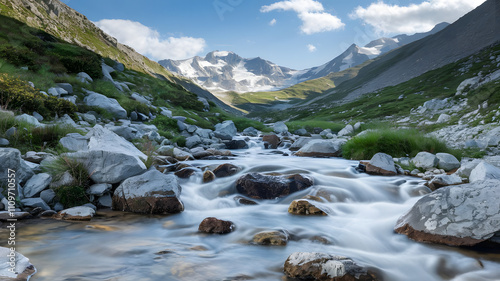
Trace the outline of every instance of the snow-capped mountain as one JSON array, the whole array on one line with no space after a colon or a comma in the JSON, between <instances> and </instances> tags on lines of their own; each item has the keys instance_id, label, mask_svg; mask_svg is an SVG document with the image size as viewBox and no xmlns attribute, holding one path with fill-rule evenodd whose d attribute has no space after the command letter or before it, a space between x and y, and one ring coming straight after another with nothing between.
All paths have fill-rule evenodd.
<instances>
[{"instance_id":1,"label":"snow-capped mountain","mask_svg":"<svg viewBox=\"0 0 500 281\"><path fill-rule=\"evenodd\" d=\"M209 53L203 58L198 56L184 60L162 60L158 62L169 71L191 79L199 85L214 93L230 91L241 92L253 92L279 90L301 82L322 77L334 72L339 72L367 61L389 51L438 32L446 27L449 23L442 23L435 26L431 31L424 33L418 33L410 36L406 35L400 35L390 38L382 38L372 41L363 47L352 44L345 52L323 65L299 71L285 67L280 66L259 57L250 59L243 58L232 52L224 51L214 51Z\"/></svg>"},{"instance_id":2,"label":"snow-capped mountain","mask_svg":"<svg viewBox=\"0 0 500 281\"><path fill-rule=\"evenodd\" d=\"M266 91L278 89L292 84L297 71L286 67L282 67L258 57L250 59L243 58L232 52L224 51L214 51L209 53L203 58L198 56L184 60L163 60L158 62L170 71L191 79L207 89L215 92L232 91L240 92L259 91Z\"/></svg>"}]
</instances>

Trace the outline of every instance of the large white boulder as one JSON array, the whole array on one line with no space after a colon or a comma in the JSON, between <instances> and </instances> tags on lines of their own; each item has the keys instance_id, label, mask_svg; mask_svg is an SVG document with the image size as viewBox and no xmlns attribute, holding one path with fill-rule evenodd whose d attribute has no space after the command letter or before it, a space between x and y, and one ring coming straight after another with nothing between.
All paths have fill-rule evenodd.
<instances>
[{"instance_id":1,"label":"large white boulder","mask_svg":"<svg viewBox=\"0 0 500 281\"><path fill-rule=\"evenodd\" d=\"M96 92L88 91L88 95L84 99L84 103L88 106L94 106L102 108L108 111L112 114L117 118L127 118L127 111L120 105L116 99L110 98Z\"/></svg>"},{"instance_id":2,"label":"large white boulder","mask_svg":"<svg viewBox=\"0 0 500 281\"><path fill-rule=\"evenodd\" d=\"M450 154L446 153L437 153L436 156L438 159L438 166L436 166L440 169L444 169L446 171L450 171L454 169L456 169L460 167L460 163L456 157Z\"/></svg>"},{"instance_id":3,"label":"large white boulder","mask_svg":"<svg viewBox=\"0 0 500 281\"><path fill-rule=\"evenodd\" d=\"M28 258L17 252L10 251L10 248L0 247L0 280L28 280L30 276L36 272L35 268L30 262ZM14 261L15 266L13 271L9 269L11 269L11 257Z\"/></svg>"},{"instance_id":4,"label":"large white boulder","mask_svg":"<svg viewBox=\"0 0 500 281\"><path fill-rule=\"evenodd\" d=\"M15 171L15 174L17 183L24 183L34 175L32 170L21 157L21 154L19 150L14 148L0 148L0 182L6 183L9 176L9 169Z\"/></svg>"},{"instance_id":5,"label":"large white boulder","mask_svg":"<svg viewBox=\"0 0 500 281\"><path fill-rule=\"evenodd\" d=\"M346 127L345 127L340 131L339 131L337 135L340 136L349 136L354 134L354 128L353 126L349 124L350 125L346 125Z\"/></svg>"},{"instance_id":6,"label":"large white boulder","mask_svg":"<svg viewBox=\"0 0 500 281\"><path fill-rule=\"evenodd\" d=\"M111 152L115 152L128 155L135 157L139 159L146 160L147 156L133 145L133 144L109 130L104 128L100 125L95 125L89 132L86 136L89 138L88 149L90 151L95 150L99 150Z\"/></svg>"},{"instance_id":7,"label":"large white boulder","mask_svg":"<svg viewBox=\"0 0 500 281\"><path fill-rule=\"evenodd\" d=\"M416 167L425 169L429 169L437 167L439 160L435 155L428 152L420 152L412 159L413 163Z\"/></svg>"},{"instance_id":8,"label":"large white boulder","mask_svg":"<svg viewBox=\"0 0 500 281\"><path fill-rule=\"evenodd\" d=\"M486 180L491 179L495 179L500 180L500 169L492 165L485 161L481 161L470 173L469 182L473 183L474 182Z\"/></svg>"},{"instance_id":9,"label":"large white boulder","mask_svg":"<svg viewBox=\"0 0 500 281\"><path fill-rule=\"evenodd\" d=\"M341 156L341 149L342 145L347 141L339 138L334 140L313 140L309 142L297 151L295 155L305 157L337 157Z\"/></svg>"},{"instance_id":10,"label":"large white boulder","mask_svg":"<svg viewBox=\"0 0 500 281\"><path fill-rule=\"evenodd\" d=\"M221 139L226 140L232 140L233 137L236 136L237 132L236 126L232 120L227 120L223 122L215 125L215 133L214 131L215 136Z\"/></svg>"},{"instance_id":11,"label":"large white boulder","mask_svg":"<svg viewBox=\"0 0 500 281\"><path fill-rule=\"evenodd\" d=\"M371 158L370 162L366 164L366 172L370 174L383 175L388 176L395 175L397 174L397 170L396 170L394 161L392 156L389 155L384 153L377 153Z\"/></svg>"}]
</instances>

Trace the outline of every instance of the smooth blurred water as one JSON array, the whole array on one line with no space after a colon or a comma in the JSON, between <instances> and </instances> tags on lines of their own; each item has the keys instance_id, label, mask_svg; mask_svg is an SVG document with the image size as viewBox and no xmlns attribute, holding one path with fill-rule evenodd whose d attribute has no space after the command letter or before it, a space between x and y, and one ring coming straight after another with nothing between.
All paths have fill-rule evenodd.
<instances>
[{"instance_id":1,"label":"smooth blurred water","mask_svg":"<svg viewBox=\"0 0 500 281\"><path fill-rule=\"evenodd\" d=\"M109 211L100 213L90 222L69 222L46 220L26 225L18 232L18 251L29 258L39 271L31 280L35 281L80 280L190 280L283 280L283 263L292 252L322 252L347 256L361 265L376 268L382 272L384 280L394 281L451 280L461 281L500 280L500 255L476 255L471 250L460 251L455 248L414 242L403 235L395 234L393 229L398 218L410 209L420 196L428 192L422 181L408 177L380 177L357 173L353 168L358 163L337 158L323 159L276 155L262 149L258 143L253 143L251 149L233 152L239 155L232 160L197 160L189 163L201 168L230 162L241 167L242 171L231 177L217 179L203 185L201 172L187 180L181 180L182 192L181 199L185 205L185 212L170 216L148 216ZM242 175L249 172L292 174L301 173L310 175L316 183L311 188L277 200L257 200L259 205L239 205L236 200L235 182ZM294 216L287 212L290 202L309 194L322 196L332 201L321 206L328 211L329 216ZM255 234L265 230L286 230L292 239L286 247L253 245L249 242ZM205 218L211 216L234 222L236 230L228 235L205 235L197 232L199 223ZM325 244L317 242L319 236L331 243Z\"/></svg>"}]
</instances>

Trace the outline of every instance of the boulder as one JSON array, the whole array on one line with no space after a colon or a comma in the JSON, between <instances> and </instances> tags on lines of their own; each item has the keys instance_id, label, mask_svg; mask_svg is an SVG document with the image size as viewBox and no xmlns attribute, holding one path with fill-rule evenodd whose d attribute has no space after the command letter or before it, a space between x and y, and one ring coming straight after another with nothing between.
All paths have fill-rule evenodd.
<instances>
[{"instance_id":1,"label":"boulder","mask_svg":"<svg viewBox=\"0 0 500 281\"><path fill-rule=\"evenodd\" d=\"M301 129L297 129L295 132L294 130L294 134L301 136L310 136L310 135L307 131L306 129L302 128Z\"/></svg>"},{"instance_id":2,"label":"boulder","mask_svg":"<svg viewBox=\"0 0 500 281\"><path fill-rule=\"evenodd\" d=\"M143 134L139 132L136 128L125 126L111 126L107 127L107 129L122 137L128 141L133 141L131 140L142 138Z\"/></svg>"},{"instance_id":3,"label":"boulder","mask_svg":"<svg viewBox=\"0 0 500 281\"><path fill-rule=\"evenodd\" d=\"M21 122L25 122L32 125L36 127L38 127L45 126L39 122L36 118L27 114L21 114L23 115L16 116L15 119L16 121Z\"/></svg>"},{"instance_id":4,"label":"boulder","mask_svg":"<svg viewBox=\"0 0 500 281\"><path fill-rule=\"evenodd\" d=\"M16 175L16 181L19 183L24 183L34 175L32 170L21 157L21 154L19 150L14 148L0 148L0 182L5 183L9 177L8 169L14 170Z\"/></svg>"},{"instance_id":5,"label":"boulder","mask_svg":"<svg viewBox=\"0 0 500 281\"><path fill-rule=\"evenodd\" d=\"M115 191L113 196L112 209L136 213L153 214L173 214L182 212L184 208L182 203L179 198L181 192L181 188L176 177L171 174L164 174L154 169L152 169L141 175L132 177L123 181Z\"/></svg>"},{"instance_id":6,"label":"boulder","mask_svg":"<svg viewBox=\"0 0 500 281\"><path fill-rule=\"evenodd\" d=\"M222 220L212 217L208 217L203 220L200 224L198 230L201 232L211 234L226 234L231 232L235 230L235 225L230 221L226 221Z\"/></svg>"},{"instance_id":7,"label":"boulder","mask_svg":"<svg viewBox=\"0 0 500 281\"><path fill-rule=\"evenodd\" d=\"M56 194L53 189L48 189L46 190L45 190L40 193L40 197L45 203L50 204L54 203L54 199L56 198Z\"/></svg>"},{"instance_id":8,"label":"boulder","mask_svg":"<svg viewBox=\"0 0 500 281\"><path fill-rule=\"evenodd\" d=\"M72 94L73 92L73 86L69 83L56 83L56 85L60 88L64 89L68 94Z\"/></svg>"},{"instance_id":9,"label":"boulder","mask_svg":"<svg viewBox=\"0 0 500 281\"><path fill-rule=\"evenodd\" d=\"M30 162L34 163L39 164L48 157L53 156L52 154L44 152L40 152L28 151L22 158L27 161Z\"/></svg>"},{"instance_id":10,"label":"boulder","mask_svg":"<svg viewBox=\"0 0 500 281\"><path fill-rule=\"evenodd\" d=\"M306 157L338 157L342 155L341 149L342 145L347 141L339 139L337 140L311 140L296 152L295 156Z\"/></svg>"},{"instance_id":11,"label":"boulder","mask_svg":"<svg viewBox=\"0 0 500 281\"><path fill-rule=\"evenodd\" d=\"M438 117L438 121L437 119L436 123L446 123L450 121L451 120L451 116L447 114L443 113Z\"/></svg>"},{"instance_id":12,"label":"boulder","mask_svg":"<svg viewBox=\"0 0 500 281\"><path fill-rule=\"evenodd\" d=\"M226 148L229 149L248 149L249 147L247 143L243 140L232 140L226 143Z\"/></svg>"},{"instance_id":13,"label":"boulder","mask_svg":"<svg viewBox=\"0 0 500 281\"><path fill-rule=\"evenodd\" d=\"M309 137L299 137L291 146L289 149L291 151L297 151L313 139Z\"/></svg>"},{"instance_id":14,"label":"boulder","mask_svg":"<svg viewBox=\"0 0 500 281\"><path fill-rule=\"evenodd\" d=\"M173 112L168 109L164 107L160 107L161 112L160 113L161 115L166 116L170 118L174 117L173 116L172 113Z\"/></svg>"},{"instance_id":15,"label":"boulder","mask_svg":"<svg viewBox=\"0 0 500 281\"><path fill-rule=\"evenodd\" d=\"M274 149L278 148L279 144L281 143L281 139L276 135L264 135L263 138L263 142L267 142L268 144L270 149Z\"/></svg>"},{"instance_id":16,"label":"boulder","mask_svg":"<svg viewBox=\"0 0 500 281\"><path fill-rule=\"evenodd\" d=\"M273 131L276 133L281 134L286 133L288 132L288 128L286 124L284 122L280 121L275 123L274 123L273 127Z\"/></svg>"},{"instance_id":17,"label":"boulder","mask_svg":"<svg viewBox=\"0 0 500 281\"><path fill-rule=\"evenodd\" d=\"M199 101L203 104L204 108L202 108L206 111L209 111L210 109L210 105L207 99L202 97L198 97L198 101Z\"/></svg>"},{"instance_id":18,"label":"boulder","mask_svg":"<svg viewBox=\"0 0 500 281\"><path fill-rule=\"evenodd\" d=\"M39 207L43 209L44 210L50 210L51 208L40 198L25 198L27 199L22 199L21 202L25 207L30 207L34 208Z\"/></svg>"},{"instance_id":19,"label":"boulder","mask_svg":"<svg viewBox=\"0 0 500 281\"><path fill-rule=\"evenodd\" d=\"M437 243L455 246L472 246L493 237L500 229L500 205L498 201L500 194L500 180L485 180L472 183L441 188L429 194L425 195L404 215L400 217L395 227L396 232L403 234L416 241Z\"/></svg>"},{"instance_id":20,"label":"boulder","mask_svg":"<svg viewBox=\"0 0 500 281\"><path fill-rule=\"evenodd\" d=\"M237 180L236 187L237 191L242 194L257 199L274 199L278 197L283 197L295 192L305 189L313 185L313 180L309 177L297 174L286 176L274 176L264 175L257 173L250 173L241 177Z\"/></svg>"},{"instance_id":21,"label":"boulder","mask_svg":"<svg viewBox=\"0 0 500 281\"><path fill-rule=\"evenodd\" d=\"M286 246L289 239L288 235L282 231L267 231L258 233L253 237L252 242L255 244L269 246L267 245L274 246Z\"/></svg>"},{"instance_id":22,"label":"boulder","mask_svg":"<svg viewBox=\"0 0 500 281\"><path fill-rule=\"evenodd\" d=\"M346 127L345 127L340 131L339 131L337 135L340 136L349 136L354 134L354 128L353 126L349 124L350 125L346 125Z\"/></svg>"},{"instance_id":23,"label":"boulder","mask_svg":"<svg viewBox=\"0 0 500 281\"><path fill-rule=\"evenodd\" d=\"M454 174L450 175L444 174L439 174L441 175L436 175L434 178L429 181L429 188L431 188L431 190L435 190L439 188L447 186L454 185L462 184L462 180L459 175Z\"/></svg>"},{"instance_id":24,"label":"boulder","mask_svg":"<svg viewBox=\"0 0 500 281\"><path fill-rule=\"evenodd\" d=\"M84 114L80 114L80 115L84 121L85 121L91 124L96 124L97 122L97 121L96 117L92 114L86 113L82 113Z\"/></svg>"},{"instance_id":25,"label":"boulder","mask_svg":"<svg viewBox=\"0 0 500 281\"><path fill-rule=\"evenodd\" d=\"M392 156L389 155L384 153L376 153L371 159L369 163L364 163L366 168L366 173L371 174L377 175L390 176L397 175L397 171Z\"/></svg>"},{"instance_id":26,"label":"boulder","mask_svg":"<svg viewBox=\"0 0 500 281\"><path fill-rule=\"evenodd\" d=\"M227 120L223 122L215 125L215 133L214 131L215 136L221 139L226 140L232 140L233 137L236 136L237 130L235 125L233 121L231 120Z\"/></svg>"},{"instance_id":27,"label":"boulder","mask_svg":"<svg viewBox=\"0 0 500 281\"><path fill-rule=\"evenodd\" d=\"M341 281L353 281L357 280L364 281L372 281L379 280L375 274L358 265L350 258L323 253L295 252L288 257L284 265L284 271L286 275L291 278L297 278L301 280Z\"/></svg>"},{"instance_id":28,"label":"boulder","mask_svg":"<svg viewBox=\"0 0 500 281\"><path fill-rule=\"evenodd\" d=\"M19 212L13 211L15 212L5 211L0 211L0 221L8 221L14 219L20 220L21 219L31 218L33 216L28 212ZM1 265L0 267L1 269Z\"/></svg>"},{"instance_id":29,"label":"boulder","mask_svg":"<svg viewBox=\"0 0 500 281\"><path fill-rule=\"evenodd\" d=\"M293 200L288 209L288 213L296 215L319 215L326 216L327 214L326 212L316 206L315 203L305 199L301 199L297 200Z\"/></svg>"},{"instance_id":30,"label":"boulder","mask_svg":"<svg viewBox=\"0 0 500 281\"><path fill-rule=\"evenodd\" d=\"M103 108L115 116L113 117L127 119L127 111L123 108L121 106L116 99L109 98L101 94L94 92L88 91L89 95L84 98L84 103L88 106L94 106Z\"/></svg>"},{"instance_id":31,"label":"boulder","mask_svg":"<svg viewBox=\"0 0 500 281\"><path fill-rule=\"evenodd\" d=\"M187 138L186 139L186 147L188 148L192 148L202 143L200 136L196 135L194 135Z\"/></svg>"},{"instance_id":32,"label":"boulder","mask_svg":"<svg viewBox=\"0 0 500 281\"><path fill-rule=\"evenodd\" d=\"M212 138L214 134L212 130L208 129L203 129L198 127L194 133L200 137L200 138L204 139L208 139Z\"/></svg>"},{"instance_id":33,"label":"boulder","mask_svg":"<svg viewBox=\"0 0 500 281\"><path fill-rule=\"evenodd\" d=\"M78 133L69 133L64 137L59 140L59 143L66 149L70 151L87 151L88 149L89 136L83 136Z\"/></svg>"},{"instance_id":34,"label":"boulder","mask_svg":"<svg viewBox=\"0 0 500 281\"><path fill-rule=\"evenodd\" d=\"M141 95L135 92L131 94L131 98L134 99L134 100L147 105L151 105L151 102L147 99Z\"/></svg>"},{"instance_id":35,"label":"boulder","mask_svg":"<svg viewBox=\"0 0 500 281\"><path fill-rule=\"evenodd\" d=\"M5 137L10 138L16 135L17 133L17 129L16 127L12 127L8 129L4 134Z\"/></svg>"},{"instance_id":36,"label":"boulder","mask_svg":"<svg viewBox=\"0 0 500 281\"><path fill-rule=\"evenodd\" d=\"M194 160L194 158L191 154L180 149L175 147L172 152L174 158L180 161L193 160Z\"/></svg>"},{"instance_id":37,"label":"boulder","mask_svg":"<svg viewBox=\"0 0 500 281\"><path fill-rule=\"evenodd\" d=\"M0 280L9 280L16 281L25 280L29 280L32 275L36 273L36 269L30 262L28 258L17 252L12 252L11 251L10 248L0 247ZM12 272L10 269L11 257L10 258L11 252L13 256L12 259L14 260L15 268Z\"/></svg>"},{"instance_id":38,"label":"boulder","mask_svg":"<svg viewBox=\"0 0 500 281\"><path fill-rule=\"evenodd\" d=\"M26 183L23 188L24 197L29 198L37 196L45 189L48 187L52 180L52 176L46 173L41 173L36 175L35 175L29 179Z\"/></svg>"},{"instance_id":39,"label":"boulder","mask_svg":"<svg viewBox=\"0 0 500 281\"><path fill-rule=\"evenodd\" d=\"M213 172L215 176L220 178L223 177L228 177L233 175L237 173L241 170L239 167L232 164L231 164L225 163L227 164L222 164L213 170Z\"/></svg>"},{"instance_id":40,"label":"boulder","mask_svg":"<svg viewBox=\"0 0 500 281\"><path fill-rule=\"evenodd\" d=\"M435 155L427 152L419 152L412 160L413 163L416 167L426 169L426 170L437 167L439 160Z\"/></svg>"},{"instance_id":41,"label":"boulder","mask_svg":"<svg viewBox=\"0 0 500 281\"><path fill-rule=\"evenodd\" d=\"M112 190L112 185L110 184L104 183L100 183L102 184L95 184L90 186L87 190L87 194L98 196L102 196L106 193Z\"/></svg>"},{"instance_id":42,"label":"boulder","mask_svg":"<svg viewBox=\"0 0 500 281\"><path fill-rule=\"evenodd\" d=\"M65 220L86 221L87 221L91 220L95 213L95 209L85 206L79 206L60 211L56 216L58 218Z\"/></svg>"},{"instance_id":43,"label":"boulder","mask_svg":"<svg viewBox=\"0 0 500 281\"><path fill-rule=\"evenodd\" d=\"M10 143L9 140L2 138L0 138L0 145L1 147L8 146L9 146Z\"/></svg>"},{"instance_id":44,"label":"boulder","mask_svg":"<svg viewBox=\"0 0 500 281\"><path fill-rule=\"evenodd\" d=\"M89 132L86 136L89 138L88 149L90 151L100 151L115 152L128 155L135 157L139 160L146 160L147 156L133 145L133 144L124 139L108 129L104 128L100 125L95 125Z\"/></svg>"},{"instance_id":45,"label":"boulder","mask_svg":"<svg viewBox=\"0 0 500 281\"><path fill-rule=\"evenodd\" d=\"M482 161L470 172L469 182L473 183L474 182L486 180L491 179L495 179L500 180L500 169L484 161Z\"/></svg>"},{"instance_id":46,"label":"boulder","mask_svg":"<svg viewBox=\"0 0 500 281\"><path fill-rule=\"evenodd\" d=\"M365 123L361 122L357 122L353 127L354 130L357 131L362 128L360 127Z\"/></svg>"},{"instance_id":47,"label":"boulder","mask_svg":"<svg viewBox=\"0 0 500 281\"><path fill-rule=\"evenodd\" d=\"M67 95L69 93L66 90L60 87L52 87L47 90L47 93L52 96L59 97L63 95Z\"/></svg>"},{"instance_id":48,"label":"boulder","mask_svg":"<svg viewBox=\"0 0 500 281\"><path fill-rule=\"evenodd\" d=\"M203 183L206 183L211 182L215 179L215 175L212 171L208 170L206 170L203 174Z\"/></svg>"},{"instance_id":49,"label":"boulder","mask_svg":"<svg viewBox=\"0 0 500 281\"><path fill-rule=\"evenodd\" d=\"M478 159L475 159L471 161L462 161L460 168L455 172L458 175L465 178L469 178L472 171L482 160Z\"/></svg>"},{"instance_id":50,"label":"boulder","mask_svg":"<svg viewBox=\"0 0 500 281\"><path fill-rule=\"evenodd\" d=\"M76 75L77 78L80 82L89 84L89 83L93 82L93 80L88 74L84 72L81 72Z\"/></svg>"},{"instance_id":51,"label":"boulder","mask_svg":"<svg viewBox=\"0 0 500 281\"><path fill-rule=\"evenodd\" d=\"M37 111L33 112L32 116L33 114L33 118L34 117L40 122L44 120L44 117L37 112L35 112Z\"/></svg>"},{"instance_id":52,"label":"boulder","mask_svg":"<svg viewBox=\"0 0 500 281\"><path fill-rule=\"evenodd\" d=\"M259 135L259 131L253 127L247 127L249 128L245 128L242 133L245 136L257 137Z\"/></svg>"},{"instance_id":53,"label":"boulder","mask_svg":"<svg viewBox=\"0 0 500 281\"><path fill-rule=\"evenodd\" d=\"M448 172L449 171L456 169L460 167L460 163L456 157L450 154L446 153L437 153L436 156L438 158L438 162L437 167L444 170Z\"/></svg>"},{"instance_id":54,"label":"boulder","mask_svg":"<svg viewBox=\"0 0 500 281\"><path fill-rule=\"evenodd\" d=\"M55 179L54 180L50 185L50 188L55 188L63 186L73 185L75 181L74 177L73 177L69 171L65 171L59 178ZM51 160L46 160L49 161Z\"/></svg>"},{"instance_id":55,"label":"boulder","mask_svg":"<svg viewBox=\"0 0 500 281\"><path fill-rule=\"evenodd\" d=\"M191 167L187 167L182 169L181 169L177 171L174 173L177 177L186 179L187 178L191 177L196 171L197 170Z\"/></svg>"}]
</instances>

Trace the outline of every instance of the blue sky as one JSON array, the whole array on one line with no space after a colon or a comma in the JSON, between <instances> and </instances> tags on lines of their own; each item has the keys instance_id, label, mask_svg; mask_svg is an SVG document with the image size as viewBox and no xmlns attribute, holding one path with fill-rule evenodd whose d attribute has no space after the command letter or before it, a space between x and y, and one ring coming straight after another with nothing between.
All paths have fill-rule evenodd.
<instances>
[{"instance_id":1,"label":"blue sky","mask_svg":"<svg viewBox=\"0 0 500 281\"><path fill-rule=\"evenodd\" d=\"M196 55L203 56L214 50L232 51L246 58L259 57L269 60L279 65L297 69L303 69L323 64L337 56L353 43L363 46L373 39L405 33L410 34L429 31L435 24L445 21L453 22L486 0L283 0L110 0L61 0L66 4L84 15L112 36L154 60L167 59L185 59Z\"/></svg>"}]
</instances>

